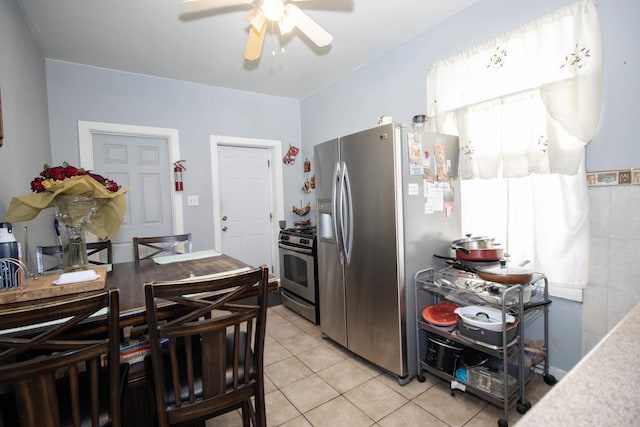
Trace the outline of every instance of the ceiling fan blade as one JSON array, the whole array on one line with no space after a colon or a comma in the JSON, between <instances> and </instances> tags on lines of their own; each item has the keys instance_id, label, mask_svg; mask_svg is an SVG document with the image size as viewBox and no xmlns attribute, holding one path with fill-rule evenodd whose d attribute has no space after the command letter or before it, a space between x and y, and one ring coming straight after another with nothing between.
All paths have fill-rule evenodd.
<instances>
[{"instance_id":1,"label":"ceiling fan blade","mask_svg":"<svg viewBox=\"0 0 640 427\"><path fill-rule=\"evenodd\" d=\"M262 26L261 30L258 31L252 26L249 27L249 34L245 50L245 59L252 61L260 58L263 45L266 33L267 24L265 20Z\"/></svg>"},{"instance_id":2,"label":"ceiling fan blade","mask_svg":"<svg viewBox=\"0 0 640 427\"><path fill-rule=\"evenodd\" d=\"M251 24L252 28L259 32L262 28L266 20L265 14L260 7L256 7L250 14L244 18Z\"/></svg>"},{"instance_id":3,"label":"ceiling fan blade","mask_svg":"<svg viewBox=\"0 0 640 427\"><path fill-rule=\"evenodd\" d=\"M285 6L286 13L295 20L295 26L299 29L317 45L320 47L328 46L333 40L333 36L322 27L308 15L296 6L290 3Z\"/></svg>"},{"instance_id":4,"label":"ceiling fan blade","mask_svg":"<svg viewBox=\"0 0 640 427\"><path fill-rule=\"evenodd\" d=\"M251 3L254 1L252 0L183 0L181 3L181 10L184 12L194 12L203 10L208 9L212 9Z\"/></svg>"}]
</instances>

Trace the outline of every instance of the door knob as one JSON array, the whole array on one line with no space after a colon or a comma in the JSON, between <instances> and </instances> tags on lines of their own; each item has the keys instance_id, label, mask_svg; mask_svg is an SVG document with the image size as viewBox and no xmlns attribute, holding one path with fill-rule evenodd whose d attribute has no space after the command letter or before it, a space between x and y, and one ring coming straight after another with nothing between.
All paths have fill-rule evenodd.
<instances>
[{"instance_id":1,"label":"door knob","mask_svg":"<svg viewBox=\"0 0 640 427\"><path fill-rule=\"evenodd\" d=\"M227 231L228 227L227 226L223 226L222 229L222 231Z\"/></svg>"},{"instance_id":2,"label":"door knob","mask_svg":"<svg viewBox=\"0 0 640 427\"><path fill-rule=\"evenodd\" d=\"M226 221L228 218L225 214L222 218L222 221Z\"/></svg>"}]
</instances>

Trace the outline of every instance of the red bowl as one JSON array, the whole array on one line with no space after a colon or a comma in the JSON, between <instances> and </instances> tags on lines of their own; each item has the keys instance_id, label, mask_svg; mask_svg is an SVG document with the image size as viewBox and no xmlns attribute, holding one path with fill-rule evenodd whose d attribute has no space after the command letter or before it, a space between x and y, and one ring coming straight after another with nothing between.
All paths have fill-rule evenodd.
<instances>
[{"instance_id":1,"label":"red bowl","mask_svg":"<svg viewBox=\"0 0 640 427\"><path fill-rule=\"evenodd\" d=\"M454 304L445 302L426 307L422 312L422 316L425 321L436 326L450 326L456 324L457 320L457 315L454 311L458 306Z\"/></svg>"}]
</instances>

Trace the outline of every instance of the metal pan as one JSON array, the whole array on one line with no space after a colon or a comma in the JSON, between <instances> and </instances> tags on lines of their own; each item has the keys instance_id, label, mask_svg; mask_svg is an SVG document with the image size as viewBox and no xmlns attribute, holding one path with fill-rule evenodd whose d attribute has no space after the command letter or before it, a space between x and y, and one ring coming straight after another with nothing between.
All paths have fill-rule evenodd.
<instances>
[{"instance_id":1,"label":"metal pan","mask_svg":"<svg viewBox=\"0 0 640 427\"><path fill-rule=\"evenodd\" d=\"M471 273L475 273L477 267L483 267L496 266L498 262L494 261L463 261L457 258L455 258L434 254L433 256L436 258L443 259L449 265L459 270L466 271Z\"/></svg>"},{"instance_id":2,"label":"metal pan","mask_svg":"<svg viewBox=\"0 0 640 427\"><path fill-rule=\"evenodd\" d=\"M456 257L461 260L470 261L497 261L503 258L504 254L504 250L501 248L470 249L459 246L454 245L450 247L456 251Z\"/></svg>"},{"instance_id":3,"label":"metal pan","mask_svg":"<svg viewBox=\"0 0 640 427\"><path fill-rule=\"evenodd\" d=\"M530 283L534 273L529 269L520 266L512 267L514 266L498 265L500 266L486 267L482 267L476 268L476 274L481 278L485 280L503 284L523 284Z\"/></svg>"}]
</instances>

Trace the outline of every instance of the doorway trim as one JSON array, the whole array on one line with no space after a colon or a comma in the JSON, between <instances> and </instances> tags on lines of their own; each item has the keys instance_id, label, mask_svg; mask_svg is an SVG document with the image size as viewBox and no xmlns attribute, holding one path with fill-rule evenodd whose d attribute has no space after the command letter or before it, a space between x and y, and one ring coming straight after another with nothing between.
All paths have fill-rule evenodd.
<instances>
[{"instance_id":1,"label":"doorway trim","mask_svg":"<svg viewBox=\"0 0 640 427\"><path fill-rule=\"evenodd\" d=\"M210 140L210 150L212 173L212 188L214 236L214 243L217 250L222 251L222 245L220 194L218 174L218 146L222 145L253 148L268 149L270 154L269 180L270 196L270 206L271 218L270 225L272 245L272 264L276 273L279 268L276 261L278 252L277 241L279 227L277 219L284 218L283 176L282 163L278 160L282 158L282 148L281 141L277 140L211 135Z\"/></svg>"},{"instance_id":2,"label":"doorway trim","mask_svg":"<svg viewBox=\"0 0 640 427\"><path fill-rule=\"evenodd\" d=\"M92 171L94 167L93 134L119 135L154 138L166 138L168 142L169 165L167 165L167 174L170 175L169 180L173 181L172 172L172 164L180 159L179 133L177 129L152 127L101 122L78 121L80 165L80 167ZM171 198L173 222L172 226L175 234L180 234L184 233L183 207L183 199L182 192L171 191Z\"/></svg>"}]
</instances>

